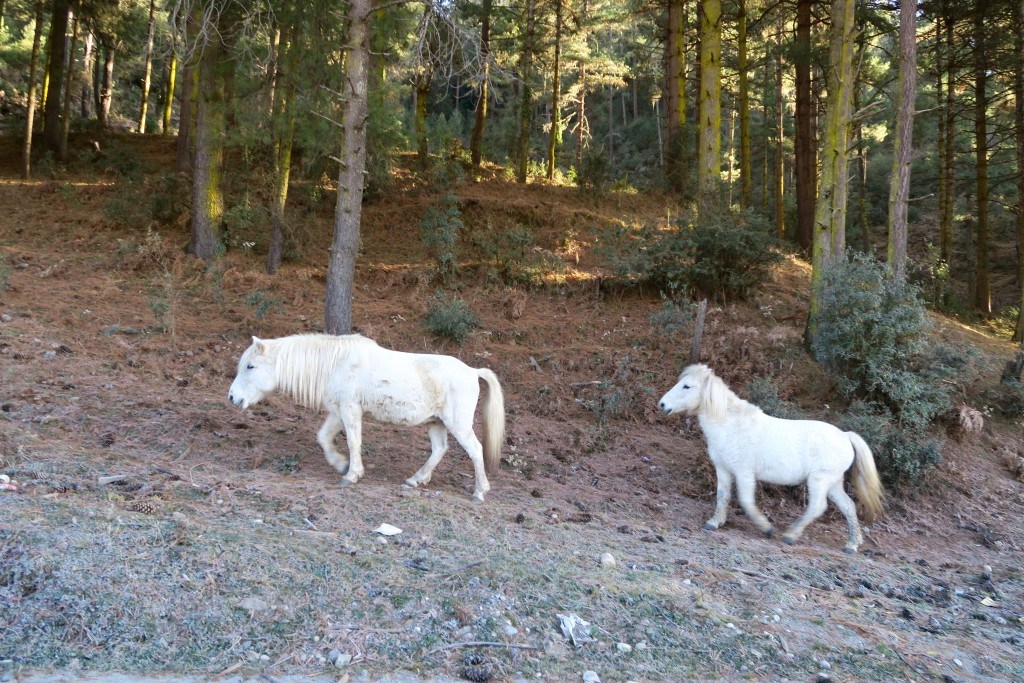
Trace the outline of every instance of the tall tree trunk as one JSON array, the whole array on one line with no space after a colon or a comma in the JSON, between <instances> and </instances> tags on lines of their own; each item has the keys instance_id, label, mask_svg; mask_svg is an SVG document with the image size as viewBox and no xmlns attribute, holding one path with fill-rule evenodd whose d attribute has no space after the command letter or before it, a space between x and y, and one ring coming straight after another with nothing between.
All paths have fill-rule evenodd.
<instances>
[{"instance_id":1,"label":"tall tree trunk","mask_svg":"<svg viewBox=\"0 0 1024 683\"><path fill-rule=\"evenodd\" d=\"M1017 229L1018 265L1018 283L1021 293L1017 320L1013 337L1014 342L1024 342L1024 0L1017 0L1015 10L1016 30L1014 38L1015 59L1014 78L1015 104L1015 121L1017 177L1018 188L1016 224Z\"/></svg>"},{"instance_id":2,"label":"tall tree trunk","mask_svg":"<svg viewBox=\"0 0 1024 683\"><path fill-rule=\"evenodd\" d=\"M431 78L430 74L424 71L417 74L415 81L415 126L417 142L417 158L421 168L427 168L429 161L429 141L427 135L427 108Z\"/></svg>"},{"instance_id":3,"label":"tall tree trunk","mask_svg":"<svg viewBox=\"0 0 1024 683\"><path fill-rule=\"evenodd\" d=\"M102 81L99 107L97 113L97 118L101 128L106 128L109 124L109 116L113 94L114 81L113 77L115 57L116 52L114 39L110 39L109 42L104 41L104 57Z\"/></svg>"},{"instance_id":4,"label":"tall tree trunk","mask_svg":"<svg viewBox=\"0 0 1024 683\"><path fill-rule=\"evenodd\" d=\"M91 115L92 109L91 105L92 101L93 78L95 55L95 36L91 30L87 30L85 37L82 74L80 93L80 115L83 120L88 119Z\"/></svg>"},{"instance_id":5,"label":"tall tree trunk","mask_svg":"<svg viewBox=\"0 0 1024 683\"><path fill-rule=\"evenodd\" d=\"M225 65L223 45L218 31L211 31L198 59L199 86L195 125L195 147L193 157L193 182L190 243L187 251L204 260L211 260L219 253L224 208L221 181L223 166L223 154L225 127Z\"/></svg>"},{"instance_id":6,"label":"tall tree trunk","mask_svg":"<svg viewBox=\"0 0 1024 683\"><path fill-rule=\"evenodd\" d=\"M149 94L151 85L152 67L152 60L155 32L155 0L150 0L147 37L144 68L144 72L142 88L140 110L138 125L138 133L145 134Z\"/></svg>"},{"instance_id":7,"label":"tall tree trunk","mask_svg":"<svg viewBox=\"0 0 1024 683\"><path fill-rule=\"evenodd\" d=\"M943 197L944 201L940 215L940 253L945 263L950 263L952 256L953 234L953 217L955 202L954 170L956 126L955 117L955 62L954 23L949 12L949 0L943 0L943 14L945 18L946 42L945 46L946 62L946 77L945 105L943 109L945 137L944 136L945 152L943 156L942 181L944 185Z\"/></svg>"},{"instance_id":8,"label":"tall tree trunk","mask_svg":"<svg viewBox=\"0 0 1024 683\"><path fill-rule=\"evenodd\" d=\"M721 0L701 0L701 24L700 37L701 41L700 58L701 68L700 91L700 141L698 151L698 203L701 221L705 222L720 210L721 132Z\"/></svg>"},{"instance_id":9,"label":"tall tree trunk","mask_svg":"<svg viewBox=\"0 0 1024 683\"><path fill-rule=\"evenodd\" d=\"M44 107L44 146L55 154L59 154L60 150L61 134L60 117L62 102L60 95L62 91L66 50L66 43L65 39L68 27L70 0L54 0L49 44L50 48L48 67L48 79Z\"/></svg>"},{"instance_id":10,"label":"tall tree trunk","mask_svg":"<svg viewBox=\"0 0 1024 683\"><path fill-rule=\"evenodd\" d=\"M557 147L561 144L562 131L561 127L560 96L561 98L560 83L561 78L560 65L563 11L562 0L555 0L556 17L554 43L554 53L552 82L551 127L549 137L547 155L547 177L549 181L554 179L555 164Z\"/></svg>"},{"instance_id":11,"label":"tall tree trunk","mask_svg":"<svg viewBox=\"0 0 1024 683\"><path fill-rule=\"evenodd\" d=\"M276 77L275 103L272 121L274 136L274 171L275 177L273 203L270 220L270 246L268 252L266 268L268 274L275 274L281 265L287 233L285 214L289 184L291 161L296 120L295 94L296 90L295 71L298 50L299 22L297 17L289 31L289 37L280 39L277 64L279 72Z\"/></svg>"},{"instance_id":12,"label":"tall tree trunk","mask_svg":"<svg viewBox=\"0 0 1024 683\"><path fill-rule=\"evenodd\" d=\"M532 128L533 112L532 89L531 85L535 44L536 0L527 0L527 20L520 65L521 87L521 93L518 116L518 130L515 151L515 163L516 179L518 183L526 183L528 169L530 142L530 135Z\"/></svg>"},{"instance_id":13,"label":"tall tree trunk","mask_svg":"<svg viewBox=\"0 0 1024 683\"><path fill-rule=\"evenodd\" d=\"M737 62L739 86L739 111L740 157L740 194L739 201L741 210L751 207L751 192L752 182L750 126L749 93L748 76L746 0L737 0L738 26L738 51Z\"/></svg>"},{"instance_id":14,"label":"tall tree trunk","mask_svg":"<svg viewBox=\"0 0 1024 683\"><path fill-rule=\"evenodd\" d=\"M65 76L65 84L62 111L59 152L59 160L66 165L69 159L69 138L73 96L75 89L75 56L77 45L79 18L78 12L80 5L76 2L74 8L70 43L68 51L68 64Z\"/></svg>"},{"instance_id":15,"label":"tall tree trunk","mask_svg":"<svg viewBox=\"0 0 1024 683\"><path fill-rule=\"evenodd\" d=\"M783 74L782 37L782 22L780 19L776 35L775 104L775 114L776 118L775 141L776 145L775 153L774 200L776 234L779 239L784 239L786 234L785 226L784 186L785 180L784 147L785 134L784 123Z\"/></svg>"},{"instance_id":16,"label":"tall tree trunk","mask_svg":"<svg viewBox=\"0 0 1024 683\"><path fill-rule=\"evenodd\" d=\"M737 113L736 109L731 109L729 115L729 131L727 161L727 196L726 207L731 207L733 204L733 194L735 161L736 157L735 152L735 140Z\"/></svg>"},{"instance_id":17,"label":"tall tree trunk","mask_svg":"<svg viewBox=\"0 0 1024 683\"><path fill-rule=\"evenodd\" d=\"M766 44L765 55L761 73L762 80L761 89L762 104L761 108L762 120L762 150L760 184L760 210L765 217L769 216L769 163L771 151L771 130L772 122L769 112L769 103L772 98L773 80L773 73L770 67L769 56L769 49Z\"/></svg>"},{"instance_id":18,"label":"tall tree trunk","mask_svg":"<svg viewBox=\"0 0 1024 683\"><path fill-rule=\"evenodd\" d=\"M170 135L173 110L173 104L176 82L177 71L178 65L176 41L172 40L166 71L166 75L162 105L161 128L162 135Z\"/></svg>"},{"instance_id":19,"label":"tall tree trunk","mask_svg":"<svg viewBox=\"0 0 1024 683\"><path fill-rule=\"evenodd\" d=\"M488 112L489 83L490 69L490 28L492 0L483 0L482 13L480 47L482 66L482 72L478 98L475 113L475 120L470 142L472 166L479 169L482 159L482 142L487 120Z\"/></svg>"},{"instance_id":20,"label":"tall tree trunk","mask_svg":"<svg viewBox=\"0 0 1024 683\"><path fill-rule=\"evenodd\" d=\"M175 168L178 173L191 173L193 166L194 118L197 98L197 82L198 70L193 57L185 63L182 73L182 83L179 107L179 121L176 151L176 161Z\"/></svg>"},{"instance_id":21,"label":"tall tree trunk","mask_svg":"<svg viewBox=\"0 0 1024 683\"><path fill-rule=\"evenodd\" d=\"M666 174L670 185L676 192L681 192L685 189L687 170L685 158L686 94L686 63L685 58L686 0L668 0L666 92L665 139Z\"/></svg>"},{"instance_id":22,"label":"tall tree trunk","mask_svg":"<svg viewBox=\"0 0 1024 683\"><path fill-rule=\"evenodd\" d=\"M796 236L800 248L806 252L811 252L815 210L816 184L815 147L812 131L811 57L811 10L812 0L797 0L795 60L795 94L796 98L794 151L795 155L797 222Z\"/></svg>"},{"instance_id":23,"label":"tall tree trunk","mask_svg":"<svg viewBox=\"0 0 1024 683\"><path fill-rule=\"evenodd\" d=\"M812 344L817 334L818 317L821 309L821 294L825 271L844 258L847 190L848 143L853 94L855 87L853 68L855 45L855 0L832 0L830 54L827 84L829 100L825 115L825 126L821 149L821 176L818 199L815 207L810 310L807 329L807 341Z\"/></svg>"},{"instance_id":24,"label":"tall tree trunk","mask_svg":"<svg viewBox=\"0 0 1024 683\"><path fill-rule=\"evenodd\" d=\"M976 287L975 294L975 308L985 314L992 313L990 279L988 258L989 236L989 208L988 165L987 146L988 142L987 121L987 63L985 27L984 22L987 11L984 3L977 2L974 14L975 97L975 142L976 164L977 203L975 274Z\"/></svg>"},{"instance_id":25,"label":"tall tree trunk","mask_svg":"<svg viewBox=\"0 0 1024 683\"><path fill-rule=\"evenodd\" d=\"M912 139L916 89L916 22L917 2L902 1L900 11L899 44L900 53L899 62L898 91L896 109L896 128L893 152L893 165L890 180L887 263L892 277L903 280L906 273L907 239L907 215L909 196L912 155Z\"/></svg>"},{"instance_id":26,"label":"tall tree trunk","mask_svg":"<svg viewBox=\"0 0 1024 683\"><path fill-rule=\"evenodd\" d=\"M861 249L866 254L872 254L871 236L868 218L867 205L867 152L864 140L862 123L859 119L856 125L856 145L858 166L857 170L858 206L858 223L861 234ZM854 92L854 110L860 110L860 100L859 77L858 86ZM862 45L859 49L861 55L866 43L858 35L858 42Z\"/></svg>"},{"instance_id":27,"label":"tall tree trunk","mask_svg":"<svg viewBox=\"0 0 1024 683\"><path fill-rule=\"evenodd\" d=\"M2 32L5 26L4 13L6 8L6 0L0 0L0 32Z\"/></svg>"},{"instance_id":28,"label":"tall tree trunk","mask_svg":"<svg viewBox=\"0 0 1024 683\"><path fill-rule=\"evenodd\" d=\"M278 64L280 57L280 43L282 36L279 21L275 20L270 36L270 40L268 48L268 63L267 114L272 117L276 103L276 91L279 72Z\"/></svg>"},{"instance_id":29,"label":"tall tree trunk","mask_svg":"<svg viewBox=\"0 0 1024 683\"><path fill-rule=\"evenodd\" d=\"M37 79L37 71L40 53L41 39L45 18L43 0L36 0L35 7L35 19L32 50L30 59L29 74L29 82L27 98L26 125L23 146L22 173L24 179L29 179L31 175L31 155L33 128L36 109Z\"/></svg>"},{"instance_id":30,"label":"tall tree trunk","mask_svg":"<svg viewBox=\"0 0 1024 683\"><path fill-rule=\"evenodd\" d=\"M940 232L940 259L946 261L945 246L944 241L946 237L942 232L944 213L946 205L945 196L946 186L944 174L945 162L945 154L946 120L943 109L944 105L944 84L943 49L944 37L942 25L943 14L940 12L935 15L935 58L936 79L935 83L936 92L937 129L936 146L938 165L938 188L937 186Z\"/></svg>"},{"instance_id":31,"label":"tall tree trunk","mask_svg":"<svg viewBox=\"0 0 1024 683\"><path fill-rule=\"evenodd\" d=\"M343 137L340 158L344 160L340 167L338 183L338 202L335 216L333 244L330 251L325 308L325 332L332 334L350 333L352 326L352 301L354 288L355 266L358 248L366 150L366 122L368 114L367 94L368 84L368 64L370 53L370 32L369 15L371 8L371 0L350 0L348 7L348 51L345 62L345 82L349 87L342 111Z\"/></svg>"}]
</instances>

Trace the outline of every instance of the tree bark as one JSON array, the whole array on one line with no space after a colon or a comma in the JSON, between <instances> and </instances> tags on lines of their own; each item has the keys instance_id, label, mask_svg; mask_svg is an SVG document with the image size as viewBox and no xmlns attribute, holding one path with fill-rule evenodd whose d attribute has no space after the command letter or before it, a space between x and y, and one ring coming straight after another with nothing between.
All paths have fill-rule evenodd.
<instances>
[{"instance_id":1,"label":"tree bark","mask_svg":"<svg viewBox=\"0 0 1024 683\"><path fill-rule=\"evenodd\" d=\"M786 237L785 224L784 188L785 179L784 150L785 131L784 126L783 73L782 42L782 24L780 20L776 35L776 47L775 96L776 134L774 190L774 201L776 232L777 237L781 240Z\"/></svg>"},{"instance_id":2,"label":"tree bark","mask_svg":"<svg viewBox=\"0 0 1024 683\"><path fill-rule=\"evenodd\" d=\"M29 83L27 97L26 126L23 145L22 174L24 179L29 179L31 175L31 157L33 126L36 111L37 79L37 71L40 53L42 32L45 18L44 9L44 4L42 0L36 0L35 7L35 22L33 36L33 42L29 70Z\"/></svg>"},{"instance_id":3,"label":"tree bark","mask_svg":"<svg viewBox=\"0 0 1024 683\"><path fill-rule=\"evenodd\" d=\"M912 146L913 123L915 114L916 76L916 21L917 3L904 0L901 4L899 34L899 69L896 111L896 127L893 151L893 164L890 179L887 262L892 278L903 279L906 273L907 243L907 214L909 198Z\"/></svg>"},{"instance_id":4,"label":"tree bark","mask_svg":"<svg viewBox=\"0 0 1024 683\"><path fill-rule=\"evenodd\" d=\"M68 64L65 79L65 83L61 122L59 153L59 160L66 165L69 159L69 138L73 96L75 89L75 56L77 45L79 18L78 10L80 5L75 3L74 8L70 42L68 50Z\"/></svg>"},{"instance_id":5,"label":"tree bark","mask_svg":"<svg viewBox=\"0 0 1024 683\"><path fill-rule=\"evenodd\" d=\"M1014 39L1015 61L1014 77L1015 103L1015 121L1017 176L1018 190L1016 223L1017 231L1018 259L1018 284L1021 290L1020 295L1018 316L1013 337L1014 342L1024 342L1024 0L1017 0L1015 10L1016 30Z\"/></svg>"},{"instance_id":6,"label":"tree bark","mask_svg":"<svg viewBox=\"0 0 1024 683\"><path fill-rule=\"evenodd\" d=\"M530 142L530 135L532 128L533 112L532 89L530 83L532 79L534 50L536 14L536 0L527 0L527 7L526 28L520 65L521 93L518 116L518 130L515 149L515 163L516 179L518 183L523 184L527 182Z\"/></svg>"},{"instance_id":7,"label":"tree bark","mask_svg":"<svg viewBox=\"0 0 1024 683\"><path fill-rule=\"evenodd\" d=\"M343 134L338 185L338 201L335 215L334 236L329 259L325 309L325 332L332 334L346 334L352 330L352 307L356 259L358 250L366 150L366 122L368 115L367 91L368 87L368 64L370 53L370 32L369 15L371 8L370 0L350 0L347 11L349 49L345 62L345 81L348 87L342 113Z\"/></svg>"},{"instance_id":8,"label":"tree bark","mask_svg":"<svg viewBox=\"0 0 1024 683\"><path fill-rule=\"evenodd\" d=\"M285 214L289 184L292 150L297 117L295 108L297 43L299 36L299 21L296 17L287 38L280 38L278 53L274 111L272 118L274 137L274 194L270 222L270 240L266 268L268 274L275 274L281 265L287 233Z\"/></svg>"},{"instance_id":9,"label":"tree bark","mask_svg":"<svg viewBox=\"0 0 1024 683\"><path fill-rule=\"evenodd\" d=\"M955 88L954 24L949 11L949 0L943 0L943 12L946 19L945 24L946 42L945 47L946 59L946 83L944 112L945 122L945 131L942 176L944 184L944 202L940 215L940 253L947 264L952 258L955 179L954 172L956 126L955 117Z\"/></svg>"},{"instance_id":10,"label":"tree bark","mask_svg":"<svg viewBox=\"0 0 1024 683\"><path fill-rule=\"evenodd\" d=\"M946 245L947 235L942 233L944 222L946 179L944 175L945 163L945 154L946 120L944 112L944 84L943 49L944 37L942 25L943 14L941 11L935 15L935 38L936 92L937 126L936 147L938 163L938 186L937 190L938 198L940 233L940 260L947 262Z\"/></svg>"},{"instance_id":11,"label":"tree bark","mask_svg":"<svg viewBox=\"0 0 1024 683\"><path fill-rule=\"evenodd\" d=\"M178 65L176 41L172 41L166 71L167 75L164 87L164 94L162 104L161 131L163 135L170 135L173 110L173 103L175 90Z\"/></svg>"},{"instance_id":12,"label":"tree bark","mask_svg":"<svg viewBox=\"0 0 1024 683\"><path fill-rule=\"evenodd\" d=\"M975 136L977 213L975 249L975 308L983 314L990 314L992 310L989 266L988 259L989 237L989 214L987 106L987 57L984 20L987 11L983 3L977 2L974 14L975 102Z\"/></svg>"},{"instance_id":13,"label":"tree bark","mask_svg":"<svg viewBox=\"0 0 1024 683\"><path fill-rule=\"evenodd\" d=\"M751 206L751 192L752 182L750 124L748 69L747 46L747 29L746 0L737 0L738 28L738 48L737 62L739 86L738 98L739 104L740 172L740 193L739 200L740 208L744 210Z\"/></svg>"},{"instance_id":14,"label":"tree bark","mask_svg":"<svg viewBox=\"0 0 1024 683\"><path fill-rule=\"evenodd\" d=\"M720 210L721 138L721 0L701 0L701 24L700 37L701 41L700 58L701 68L700 91L700 133L698 153L698 203L701 223L707 221Z\"/></svg>"},{"instance_id":15,"label":"tree bark","mask_svg":"<svg viewBox=\"0 0 1024 683\"><path fill-rule=\"evenodd\" d=\"M554 174L557 148L561 143L562 133L561 124L560 101L561 93L560 84L561 76L560 67L563 9L562 0L555 0L556 21L555 25L553 70L552 79L551 124L547 153L547 179L550 181L554 179Z\"/></svg>"},{"instance_id":16,"label":"tree bark","mask_svg":"<svg viewBox=\"0 0 1024 683\"><path fill-rule=\"evenodd\" d=\"M64 74L64 65L66 53L66 44L65 39L68 27L70 4L69 0L54 0L49 43L50 47L44 108L44 146L55 154L59 154L60 150L61 134L60 117L62 102L60 95L62 91Z\"/></svg>"},{"instance_id":17,"label":"tree bark","mask_svg":"<svg viewBox=\"0 0 1024 683\"><path fill-rule=\"evenodd\" d=\"M223 165L223 150L225 130L225 68L224 51L218 31L211 31L199 57L199 86L195 125L195 147L193 157L193 183L190 240L187 251L204 260L211 260L221 251L221 230L224 210L221 180Z\"/></svg>"},{"instance_id":18,"label":"tree bark","mask_svg":"<svg viewBox=\"0 0 1024 683\"><path fill-rule=\"evenodd\" d=\"M194 116L196 107L197 95L197 82L198 70L193 58L184 65L182 76L182 83L179 108L179 121L176 151L176 163L175 168L178 173L191 173L193 166Z\"/></svg>"},{"instance_id":19,"label":"tree bark","mask_svg":"<svg viewBox=\"0 0 1024 683\"><path fill-rule=\"evenodd\" d=\"M152 60L155 32L155 0L150 0L144 70L138 126L138 133L145 134L149 94L151 85L152 67Z\"/></svg>"},{"instance_id":20,"label":"tree bark","mask_svg":"<svg viewBox=\"0 0 1024 683\"><path fill-rule=\"evenodd\" d=\"M474 168L479 168L482 161L482 142L488 115L489 80L490 74L490 28L492 0L483 0L481 27L481 46L482 72L478 98L475 113L475 120L471 138L471 160Z\"/></svg>"},{"instance_id":21,"label":"tree bark","mask_svg":"<svg viewBox=\"0 0 1024 683\"><path fill-rule=\"evenodd\" d=\"M821 293L825 272L844 257L847 190L848 143L854 85L853 65L855 48L855 0L833 0L831 18L830 55L827 85L829 100L825 115L825 126L821 149L821 176L818 199L815 207L810 310L807 329L807 341L812 344L817 334L817 321L821 308Z\"/></svg>"},{"instance_id":22,"label":"tree bark","mask_svg":"<svg viewBox=\"0 0 1024 683\"><path fill-rule=\"evenodd\" d=\"M91 116L92 108L92 100L93 78L95 55L95 47L96 43L95 36L91 30L87 30L85 36L83 62L80 95L80 115L83 120L87 119Z\"/></svg>"},{"instance_id":23,"label":"tree bark","mask_svg":"<svg viewBox=\"0 0 1024 683\"><path fill-rule=\"evenodd\" d=\"M685 51L686 19L686 0L668 0L666 90L665 141L666 174L671 189L682 193L685 189L688 170L685 159L686 101L686 55Z\"/></svg>"},{"instance_id":24,"label":"tree bark","mask_svg":"<svg viewBox=\"0 0 1024 683\"><path fill-rule=\"evenodd\" d=\"M104 42L104 58L102 82L99 107L97 113L97 118L101 128L106 128L109 124L109 114L113 95L114 81L113 77L115 57L116 52L114 39L110 39Z\"/></svg>"},{"instance_id":25,"label":"tree bark","mask_svg":"<svg viewBox=\"0 0 1024 683\"><path fill-rule=\"evenodd\" d=\"M811 252L814 223L816 189L815 146L812 132L811 89L811 10L812 0L797 0L795 62L795 81L796 99L794 148L795 158L797 219L796 237L800 248L806 252Z\"/></svg>"}]
</instances>

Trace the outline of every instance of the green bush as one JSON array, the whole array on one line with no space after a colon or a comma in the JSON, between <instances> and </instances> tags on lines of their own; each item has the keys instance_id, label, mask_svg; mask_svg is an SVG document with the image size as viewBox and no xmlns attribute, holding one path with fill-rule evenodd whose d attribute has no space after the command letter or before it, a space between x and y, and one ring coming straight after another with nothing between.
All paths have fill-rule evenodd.
<instances>
[{"instance_id":1,"label":"green bush","mask_svg":"<svg viewBox=\"0 0 1024 683\"><path fill-rule=\"evenodd\" d=\"M764 376L755 378L746 383L747 400L762 409L765 414L784 419L800 419L804 417L796 405L791 402L781 398L778 387L771 377Z\"/></svg>"},{"instance_id":2,"label":"green bush","mask_svg":"<svg viewBox=\"0 0 1024 683\"><path fill-rule=\"evenodd\" d=\"M458 198L450 193L443 196L438 203L427 208L421 220L420 227L421 240L428 252L434 259L438 276L444 281L449 281L458 271L458 246L459 234L465 229Z\"/></svg>"},{"instance_id":3,"label":"green bush","mask_svg":"<svg viewBox=\"0 0 1024 683\"><path fill-rule=\"evenodd\" d=\"M917 482L931 468L941 463L943 445L939 439L927 437L925 433L916 429L908 429L894 420L892 415L883 407L858 401L853 404L840 421L844 429L858 433L871 446L881 477L887 486L896 488Z\"/></svg>"},{"instance_id":4,"label":"green bush","mask_svg":"<svg viewBox=\"0 0 1024 683\"><path fill-rule=\"evenodd\" d=\"M603 190L610 181L611 171L607 156L602 148L590 148L583 154L579 168L575 170L573 180L581 190L594 192Z\"/></svg>"},{"instance_id":5,"label":"green bush","mask_svg":"<svg viewBox=\"0 0 1024 683\"><path fill-rule=\"evenodd\" d=\"M449 297L439 291L434 294L432 304L429 308L424 319L424 325L429 331L438 336L451 339L459 343L463 343L471 330L478 326L478 320L465 301L457 296Z\"/></svg>"},{"instance_id":6,"label":"green bush","mask_svg":"<svg viewBox=\"0 0 1024 683\"><path fill-rule=\"evenodd\" d=\"M670 230L647 225L638 230L620 229L602 238L601 252L612 266L612 280L625 285L651 285L663 290L684 285L703 295L727 297L744 297L768 278L772 265L781 260L776 241L763 218L749 212L723 215L698 227L693 221L680 220Z\"/></svg>"}]
</instances>

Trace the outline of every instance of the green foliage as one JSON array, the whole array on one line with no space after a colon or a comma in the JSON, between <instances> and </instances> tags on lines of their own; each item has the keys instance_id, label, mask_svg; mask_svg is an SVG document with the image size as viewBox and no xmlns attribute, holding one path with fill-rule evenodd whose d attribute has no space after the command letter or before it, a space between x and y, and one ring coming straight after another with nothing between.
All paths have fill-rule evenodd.
<instances>
[{"instance_id":1,"label":"green foliage","mask_svg":"<svg viewBox=\"0 0 1024 683\"><path fill-rule=\"evenodd\" d=\"M799 419L804 416L796 405L782 398L777 385L771 377L763 376L746 382L747 400L760 408L768 415L784 419Z\"/></svg>"},{"instance_id":2,"label":"green foliage","mask_svg":"<svg viewBox=\"0 0 1024 683\"><path fill-rule=\"evenodd\" d=\"M661 292L662 304L661 309L650 316L650 324L664 336L671 337L679 334L686 329L694 318L694 310L695 306L690 299L685 289L670 285L670 293Z\"/></svg>"},{"instance_id":3,"label":"green foliage","mask_svg":"<svg viewBox=\"0 0 1024 683\"><path fill-rule=\"evenodd\" d=\"M429 177L431 184L440 191L446 191L466 181L466 169L471 166L471 159L468 150L462 146L461 142L454 137L446 140L441 151L436 157L432 157L429 172Z\"/></svg>"},{"instance_id":4,"label":"green foliage","mask_svg":"<svg viewBox=\"0 0 1024 683\"><path fill-rule=\"evenodd\" d=\"M283 301L279 298L271 297L265 292L261 290L256 290L246 296L245 303L254 309L256 319L261 320L268 314L282 309Z\"/></svg>"},{"instance_id":5,"label":"green foliage","mask_svg":"<svg viewBox=\"0 0 1024 683\"><path fill-rule=\"evenodd\" d=\"M684 285L703 294L726 297L744 297L767 279L772 265L782 259L765 220L750 212L743 214L728 214L699 226L690 221L678 221L671 230L647 225L638 230L620 229L602 238L601 251L611 264L614 280L625 285L651 285L663 289Z\"/></svg>"},{"instance_id":6,"label":"green foliage","mask_svg":"<svg viewBox=\"0 0 1024 683\"><path fill-rule=\"evenodd\" d=\"M10 268L3 253L0 253L0 293L9 290Z\"/></svg>"},{"instance_id":7,"label":"green foliage","mask_svg":"<svg viewBox=\"0 0 1024 683\"><path fill-rule=\"evenodd\" d=\"M471 330L478 326L478 319L464 300L456 296L449 297L439 290L433 297L433 302L429 308L424 319L424 325L429 331L438 336L451 339L459 343L463 343Z\"/></svg>"},{"instance_id":8,"label":"green foliage","mask_svg":"<svg viewBox=\"0 0 1024 683\"><path fill-rule=\"evenodd\" d=\"M420 222L420 233L423 244L435 261L437 274L444 281L450 281L458 271L458 245L459 235L465 228L459 201L455 195L448 193L441 198L438 203L427 208Z\"/></svg>"},{"instance_id":9,"label":"green foliage","mask_svg":"<svg viewBox=\"0 0 1024 683\"><path fill-rule=\"evenodd\" d=\"M269 217L266 208L259 204L251 203L248 191L240 202L225 210L223 217L223 221L226 228L225 238L230 239L232 247L241 248L251 247L257 235L266 235Z\"/></svg>"},{"instance_id":10,"label":"green foliage","mask_svg":"<svg viewBox=\"0 0 1024 683\"><path fill-rule=\"evenodd\" d=\"M928 438L925 432L915 429L909 429L893 420L892 414L882 407L859 401L854 403L842 419L843 428L858 433L871 446L881 478L889 488L896 488L918 482L929 469L941 463L942 455L942 442L934 438Z\"/></svg>"},{"instance_id":11,"label":"green foliage","mask_svg":"<svg viewBox=\"0 0 1024 683\"><path fill-rule=\"evenodd\" d=\"M611 171L607 156L602 148L593 148L587 150L582 156L580 167L575 170L573 180L581 190L589 192L600 192L609 184Z\"/></svg>"}]
</instances>

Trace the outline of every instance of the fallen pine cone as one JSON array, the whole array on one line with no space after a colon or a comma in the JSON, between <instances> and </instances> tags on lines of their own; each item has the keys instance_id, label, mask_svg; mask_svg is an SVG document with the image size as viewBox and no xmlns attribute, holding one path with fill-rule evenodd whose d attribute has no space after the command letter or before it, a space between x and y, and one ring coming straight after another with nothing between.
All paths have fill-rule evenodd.
<instances>
[{"instance_id":1,"label":"fallen pine cone","mask_svg":"<svg viewBox=\"0 0 1024 683\"><path fill-rule=\"evenodd\" d=\"M137 512L145 514L154 514L157 510L157 506L152 502L148 500L135 500L127 502L124 506L124 509L131 512Z\"/></svg>"}]
</instances>

